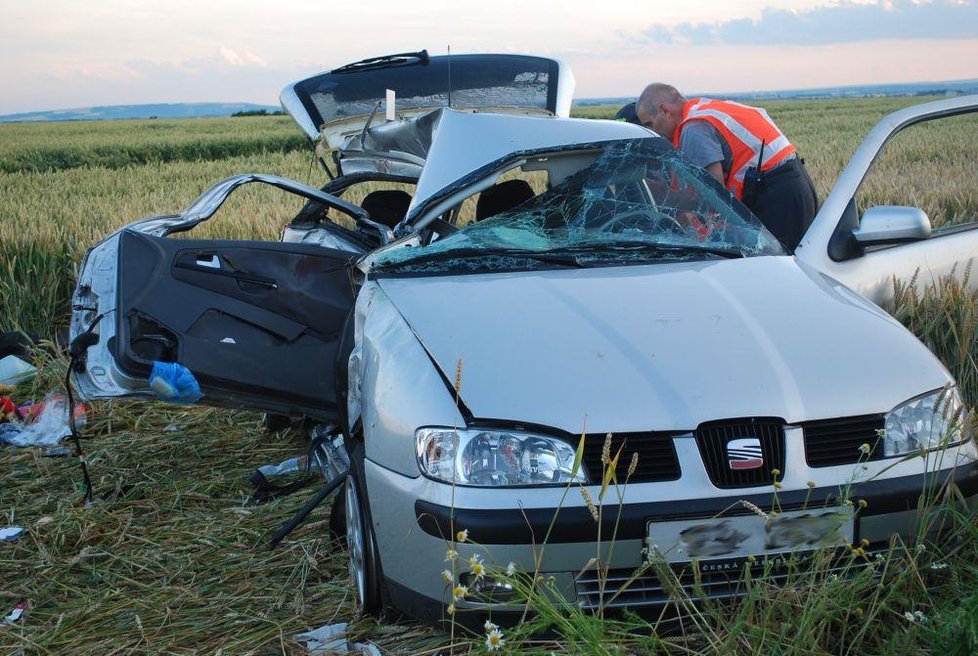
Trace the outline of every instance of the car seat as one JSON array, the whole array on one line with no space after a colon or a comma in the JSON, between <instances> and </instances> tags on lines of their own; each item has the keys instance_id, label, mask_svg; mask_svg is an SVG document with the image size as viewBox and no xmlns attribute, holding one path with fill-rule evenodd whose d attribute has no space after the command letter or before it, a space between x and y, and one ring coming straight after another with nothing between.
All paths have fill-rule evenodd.
<instances>
[{"instance_id":1,"label":"car seat","mask_svg":"<svg viewBox=\"0 0 978 656\"><path fill-rule=\"evenodd\" d=\"M476 221L480 221L491 216L510 210L534 197L535 193L529 183L521 179L514 179L495 184L481 193L476 204Z\"/></svg>"},{"instance_id":2,"label":"car seat","mask_svg":"<svg viewBox=\"0 0 978 656\"><path fill-rule=\"evenodd\" d=\"M375 190L366 195L360 205L369 215L370 220L384 225L392 229L405 217L412 199L411 195L401 190Z\"/></svg>"}]
</instances>

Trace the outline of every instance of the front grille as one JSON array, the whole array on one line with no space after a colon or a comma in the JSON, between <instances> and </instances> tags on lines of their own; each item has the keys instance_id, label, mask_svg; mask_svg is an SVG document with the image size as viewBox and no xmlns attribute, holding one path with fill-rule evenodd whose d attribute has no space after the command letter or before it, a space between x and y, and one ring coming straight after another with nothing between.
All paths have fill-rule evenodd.
<instances>
[{"instance_id":1,"label":"front grille","mask_svg":"<svg viewBox=\"0 0 978 656\"><path fill-rule=\"evenodd\" d=\"M758 558L751 578L745 577L740 567L724 572L700 572L694 575L691 564L687 563L671 566L677 578L664 584L651 566L637 576L635 570L623 569L610 569L605 580L603 597L601 593L601 578L592 568L577 578L576 589L579 604L583 609L593 611L599 608L637 608L645 606L660 606L676 600L675 588L677 583L694 600L732 598L746 594L750 586L761 584L783 587L819 585L827 577L834 574L843 578L856 575L871 558L852 560L847 551L841 550L838 555L813 566L805 564L804 553L798 553L802 560L792 562L790 553L784 566L772 568L765 576L763 558ZM869 554L886 552L887 544L883 542L872 545L866 549Z\"/></svg>"},{"instance_id":2,"label":"front grille","mask_svg":"<svg viewBox=\"0 0 978 656\"><path fill-rule=\"evenodd\" d=\"M810 467L821 467L854 463L867 460L874 460L883 456L879 432L884 428L885 420L881 414L822 420L801 423L804 433L806 461ZM860 448L865 444L870 445L870 452L867 456Z\"/></svg>"},{"instance_id":3,"label":"front grille","mask_svg":"<svg viewBox=\"0 0 978 656\"><path fill-rule=\"evenodd\" d=\"M624 444L616 469L616 473L619 483L624 484L633 454L638 453L638 463L635 473L628 479L629 483L636 483L677 480L680 476L680 469L673 438L668 434L648 433L613 434L611 440L610 456L614 457L620 447ZM586 435L582 462L591 483L601 482L604 468L600 459L606 435Z\"/></svg>"},{"instance_id":4,"label":"front grille","mask_svg":"<svg viewBox=\"0 0 978 656\"><path fill-rule=\"evenodd\" d=\"M696 439L700 454L713 484L719 488L736 488L769 485L774 483L773 469L784 472L784 429L782 420L773 418L754 418L706 423L700 425L696 432ZM751 468L739 469L732 463L730 449L744 444L753 440L760 445L760 464ZM755 459L750 464L754 465Z\"/></svg>"}]
</instances>

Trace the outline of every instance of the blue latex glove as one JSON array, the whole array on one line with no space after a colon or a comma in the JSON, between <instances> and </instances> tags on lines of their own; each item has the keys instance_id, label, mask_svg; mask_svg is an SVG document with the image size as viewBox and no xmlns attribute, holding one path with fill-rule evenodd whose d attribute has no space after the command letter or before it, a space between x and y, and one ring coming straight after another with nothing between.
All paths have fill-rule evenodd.
<instances>
[{"instance_id":1,"label":"blue latex glove","mask_svg":"<svg viewBox=\"0 0 978 656\"><path fill-rule=\"evenodd\" d=\"M182 404L193 404L201 398L201 391L198 383L193 374L185 367L178 363L171 363L155 361L149 380L150 386L160 399L171 402Z\"/></svg>"}]
</instances>

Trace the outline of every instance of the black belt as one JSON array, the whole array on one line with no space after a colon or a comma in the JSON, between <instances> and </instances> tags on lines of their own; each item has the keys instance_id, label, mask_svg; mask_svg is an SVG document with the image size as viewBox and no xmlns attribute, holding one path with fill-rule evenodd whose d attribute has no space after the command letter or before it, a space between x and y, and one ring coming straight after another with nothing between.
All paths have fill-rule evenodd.
<instances>
[{"instance_id":1,"label":"black belt","mask_svg":"<svg viewBox=\"0 0 978 656\"><path fill-rule=\"evenodd\" d=\"M796 157L782 163L774 168L769 170L763 171L763 178L770 179L782 173L789 172L795 172L800 171L803 165L803 161Z\"/></svg>"}]
</instances>

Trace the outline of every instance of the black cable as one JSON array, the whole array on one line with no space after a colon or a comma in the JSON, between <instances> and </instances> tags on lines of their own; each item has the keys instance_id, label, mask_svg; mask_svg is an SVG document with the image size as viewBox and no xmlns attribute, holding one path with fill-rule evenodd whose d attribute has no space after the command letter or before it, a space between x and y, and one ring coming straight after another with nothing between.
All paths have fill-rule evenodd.
<instances>
[{"instance_id":1,"label":"black cable","mask_svg":"<svg viewBox=\"0 0 978 656\"><path fill-rule=\"evenodd\" d=\"M85 488L85 494L82 501L82 505L90 505L93 500L93 488L75 419L75 408L74 397L70 378L73 370L82 371L87 354L87 349L98 342L99 337L92 332L97 325L106 315L115 310L110 310L97 316L84 332L79 334L69 345L69 362L65 378L65 386L68 405L68 420L70 435L75 447L75 454L81 466Z\"/></svg>"},{"instance_id":2,"label":"black cable","mask_svg":"<svg viewBox=\"0 0 978 656\"><path fill-rule=\"evenodd\" d=\"M72 367L70 362L65 380L65 384L68 402L68 420L71 437L75 447L75 454L81 466L85 487L85 494L82 501L82 505L89 505L93 500L93 489L84 454L77 429L74 413L74 400L70 378Z\"/></svg>"},{"instance_id":3,"label":"black cable","mask_svg":"<svg viewBox=\"0 0 978 656\"><path fill-rule=\"evenodd\" d=\"M286 536L300 524L311 511L315 508L347 478L349 470L343 470L311 498L307 502L304 506L273 535L270 541L270 549L274 549Z\"/></svg>"}]
</instances>

